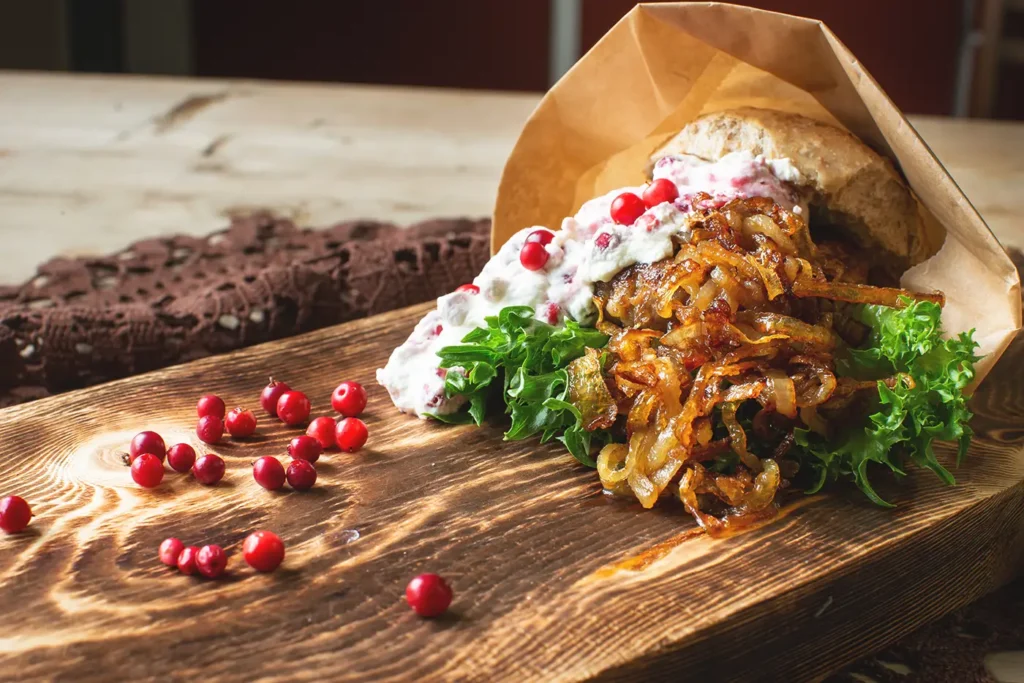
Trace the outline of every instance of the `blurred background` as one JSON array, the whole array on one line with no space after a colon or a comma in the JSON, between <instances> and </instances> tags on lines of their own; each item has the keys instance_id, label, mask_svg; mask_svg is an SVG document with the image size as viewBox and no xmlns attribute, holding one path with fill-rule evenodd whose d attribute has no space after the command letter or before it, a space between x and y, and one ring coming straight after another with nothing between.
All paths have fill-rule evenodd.
<instances>
[{"instance_id":1,"label":"blurred background","mask_svg":"<svg viewBox=\"0 0 1024 683\"><path fill-rule=\"evenodd\" d=\"M0 0L0 68L113 73L161 74L427 86L520 91L543 91L635 3L631 0L351 0L336 2L253 0L31 0ZM818 18L826 22L853 51L903 110L909 113L1012 119L1024 119L1024 0L761 0L741 4Z\"/></svg>"}]
</instances>

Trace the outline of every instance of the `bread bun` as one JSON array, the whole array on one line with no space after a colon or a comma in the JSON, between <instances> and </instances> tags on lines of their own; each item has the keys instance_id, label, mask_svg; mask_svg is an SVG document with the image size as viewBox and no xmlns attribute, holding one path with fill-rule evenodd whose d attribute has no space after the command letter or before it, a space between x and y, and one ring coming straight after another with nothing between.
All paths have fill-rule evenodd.
<instances>
[{"instance_id":1,"label":"bread bun","mask_svg":"<svg viewBox=\"0 0 1024 683\"><path fill-rule=\"evenodd\" d=\"M914 196L890 162L844 130L800 115L751 107L723 111L705 115L691 122L657 151L652 159L674 154L689 154L713 161L729 153L745 150L770 159L789 159L803 177L799 184L812 208L812 215L846 232L862 246L883 249L904 268L924 260L928 255L924 229ZM816 230L821 226L811 220Z\"/></svg>"}]
</instances>

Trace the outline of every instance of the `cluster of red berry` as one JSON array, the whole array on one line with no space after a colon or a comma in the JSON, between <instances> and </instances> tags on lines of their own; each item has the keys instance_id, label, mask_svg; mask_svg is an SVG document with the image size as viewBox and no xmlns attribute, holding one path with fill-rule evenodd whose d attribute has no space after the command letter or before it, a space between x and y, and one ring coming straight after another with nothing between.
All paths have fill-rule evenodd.
<instances>
[{"instance_id":1,"label":"cluster of red berry","mask_svg":"<svg viewBox=\"0 0 1024 683\"><path fill-rule=\"evenodd\" d=\"M325 450L336 448L349 453L357 452L368 440L367 426L358 417L367 406L366 390L357 382L342 382L330 397L332 406L342 417L339 421L325 415L309 421L306 433L292 439L288 447L292 461L286 470L277 458L265 455L253 463L253 479L264 488L278 491L286 482L297 491L312 488L318 476L314 465ZM157 487L163 479L165 458L172 469L183 474L190 472L200 484L213 485L221 480L225 472L225 460L212 453L198 457L192 445L180 443L167 448L163 438L154 431L143 431L132 438L126 458L134 482L145 488ZM198 424L195 433L206 444L218 444L226 430L233 438L244 438L255 433L257 420L252 411L239 408L226 412L224 401L216 395L205 395L197 403ZM159 545L159 561L185 574L216 578L223 574L228 564L228 555L220 545L188 546L173 536ZM429 573L416 576L406 587L406 600L419 616L434 617L443 614L452 602L453 591L441 576ZM260 401L266 412L291 426L303 424L309 417L311 406L305 394L290 389L286 384L272 380L261 394ZM245 562L258 572L272 572L282 563L285 553L284 542L273 532L262 530L250 534L244 541L242 551ZM26 528L32 516L28 503L17 495L0 500L0 529L8 533L18 533Z\"/></svg>"},{"instance_id":2,"label":"cluster of red berry","mask_svg":"<svg viewBox=\"0 0 1024 683\"><path fill-rule=\"evenodd\" d=\"M342 382L332 394L332 407L344 417L340 422L326 416L316 418L310 423L306 434L292 439L287 450L293 459L286 471L277 458L270 456L259 457L253 464L253 477L259 485L268 490L280 490L286 481L294 490L308 490L316 483L317 473L313 465L325 449L337 446L347 452L355 452L365 444L368 434L365 424L356 417L365 409L367 398L365 389L357 382ZM211 485L220 481L225 471L224 460L215 454L207 454L197 460L195 451L189 444L177 444L167 449L161 436L146 430L135 436L130 444L128 460L134 482L145 488L153 488L162 481L164 456L174 471L185 473L191 471L199 483ZM234 438L246 438L255 433L257 420L252 411L240 407L227 412L224 400L210 393L200 398L197 404L198 421L196 433L200 440L211 445L220 442L225 430ZM188 575L198 574L215 579L222 574L227 564L227 555L219 545L186 546L176 538L168 538L159 546L160 561ZM311 405L307 395L272 379L261 393L260 402L265 411L291 427L308 421ZM268 531L258 531L248 536L242 548L246 563L259 571L274 571L284 558L284 544L277 535Z\"/></svg>"},{"instance_id":3,"label":"cluster of red berry","mask_svg":"<svg viewBox=\"0 0 1024 683\"><path fill-rule=\"evenodd\" d=\"M367 398L365 390L358 382L341 382L331 396L332 407L344 417L339 421L327 416L319 417L310 422L306 434L293 438L287 450L293 459L286 471L278 459L267 455L253 462L253 478L266 489L275 490L282 488L286 480L295 490L307 490L314 485L318 473L313 465L324 450L335 447L350 453L358 451L368 439L368 428L357 416L365 409ZM164 475L164 457L173 470L182 473L191 473L200 484L209 485L217 484L225 474L225 463L219 455L211 453L197 459L195 449L188 444L182 443L166 448L163 438L153 431L143 431L131 440L127 461L133 480L143 488L154 488L160 484ZM235 438L245 438L255 434L257 419L252 411L239 407L227 412L224 400L210 393L200 398L197 404L198 421L195 433L202 442L212 445L219 443L225 431ZM265 411L290 426L301 425L308 420L311 408L307 395L273 379L261 392L260 401Z\"/></svg>"},{"instance_id":4,"label":"cluster of red berry","mask_svg":"<svg viewBox=\"0 0 1024 683\"><path fill-rule=\"evenodd\" d=\"M186 546L180 540L172 537L163 541L159 548L159 558L161 562L187 575L200 574L208 578L217 578L223 574L227 566L228 556L220 545ZM243 556L247 564L258 571L267 573L274 570L282 563L285 553L284 544L277 535L269 531L258 531L248 535L243 544Z\"/></svg>"},{"instance_id":5,"label":"cluster of red berry","mask_svg":"<svg viewBox=\"0 0 1024 683\"><path fill-rule=\"evenodd\" d=\"M610 205L610 216L615 223L622 225L632 225L646 210L667 202L674 202L679 196L678 187L670 180L662 178L652 181L644 190L641 197L631 192L625 192L617 196Z\"/></svg>"},{"instance_id":6,"label":"cluster of red berry","mask_svg":"<svg viewBox=\"0 0 1024 683\"><path fill-rule=\"evenodd\" d=\"M154 431L144 431L136 435L131 441L127 458L133 480L142 488L154 488L162 482L164 475L164 457L174 471L185 474L191 472L198 482L205 485L213 485L221 480L225 472L225 464L222 458L215 454L207 454L197 459L196 452L190 444L180 443L167 448L162 437Z\"/></svg>"}]
</instances>

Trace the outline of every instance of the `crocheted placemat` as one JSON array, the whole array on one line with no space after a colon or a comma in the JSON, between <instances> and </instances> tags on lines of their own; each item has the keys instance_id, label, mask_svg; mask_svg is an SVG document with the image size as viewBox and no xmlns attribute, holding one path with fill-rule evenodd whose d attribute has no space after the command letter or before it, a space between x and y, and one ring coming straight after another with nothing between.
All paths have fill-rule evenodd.
<instances>
[{"instance_id":1,"label":"crocheted placemat","mask_svg":"<svg viewBox=\"0 0 1024 683\"><path fill-rule=\"evenodd\" d=\"M18 287L0 287L0 407L204 357L430 300L473 278L489 258L489 221L431 220L406 229L375 222L343 223L324 230L299 229L292 222L261 215L236 220L225 230L203 238L181 236L141 241L105 258L55 259L40 266L36 276Z\"/></svg>"},{"instance_id":2,"label":"crocheted placemat","mask_svg":"<svg viewBox=\"0 0 1024 683\"><path fill-rule=\"evenodd\" d=\"M259 215L234 220L228 228L205 238L173 237L140 241L106 258L55 259L40 266L35 277L19 286L0 287L0 406L13 404L279 338L433 299L474 278L489 258L489 221L432 220L406 228L370 221L340 224L323 230L300 229L289 221ZM877 655L862 659L827 680L890 683L996 683L1024 679L1024 579L910 635Z\"/></svg>"}]
</instances>

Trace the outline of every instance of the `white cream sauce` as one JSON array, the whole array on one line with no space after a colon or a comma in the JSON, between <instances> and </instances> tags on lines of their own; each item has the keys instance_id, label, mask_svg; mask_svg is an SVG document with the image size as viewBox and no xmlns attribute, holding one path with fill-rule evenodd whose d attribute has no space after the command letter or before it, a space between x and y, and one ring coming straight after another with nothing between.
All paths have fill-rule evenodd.
<instances>
[{"instance_id":1,"label":"white cream sauce","mask_svg":"<svg viewBox=\"0 0 1024 683\"><path fill-rule=\"evenodd\" d=\"M566 218L545 249L549 258L543 269L531 272L520 263L519 255L528 236L542 227L525 228L509 239L472 282L480 292L457 291L438 298L438 306L421 320L405 343L394 350L385 368L377 371L377 381L386 388L398 409L421 416L456 412L464 402L462 398L447 399L444 395L444 369L439 369L437 351L446 346L459 344L466 334L509 305L533 306L537 319L557 325L567 316L583 324L591 324L597 314L592 300L595 282L606 282L627 267L639 263L652 263L673 255L673 237L689 238L689 216L695 208L717 208L736 198L769 197L785 208L802 214L805 210L790 183L800 183L800 174L788 159L769 160L739 151L712 163L689 155L666 156L655 164L653 177L670 179L679 190L679 198L647 209L631 226L614 224L610 215L610 203L624 191L642 195L643 187L624 187L585 203L574 217ZM711 197L693 204L696 193L705 193Z\"/></svg>"}]
</instances>

